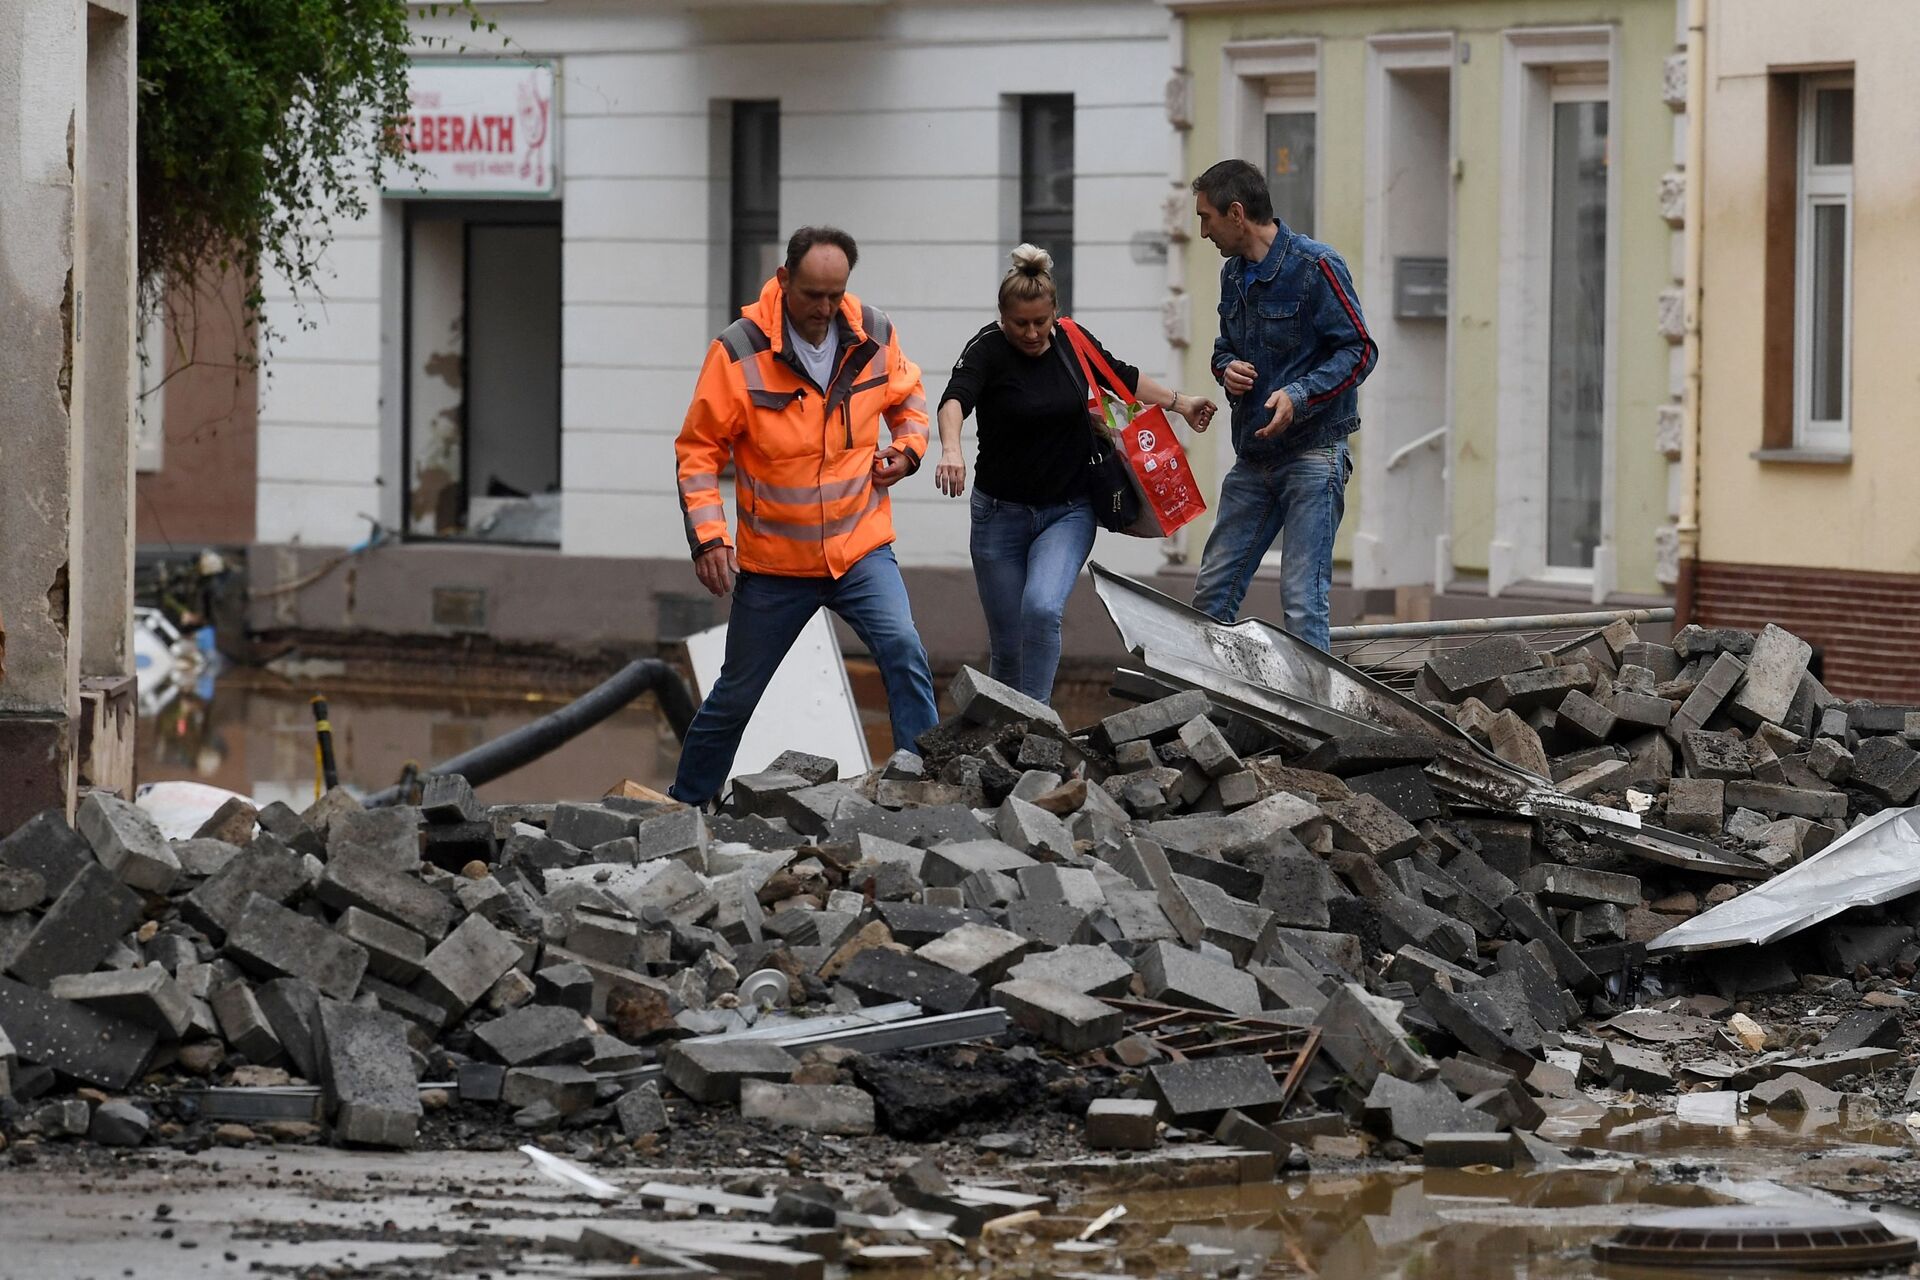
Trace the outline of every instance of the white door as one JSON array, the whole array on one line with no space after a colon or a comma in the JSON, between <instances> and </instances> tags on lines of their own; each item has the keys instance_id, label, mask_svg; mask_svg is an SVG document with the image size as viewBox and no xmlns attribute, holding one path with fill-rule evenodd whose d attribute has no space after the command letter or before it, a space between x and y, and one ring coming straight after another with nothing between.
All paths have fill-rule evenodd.
<instances>
[{"instance_id":1,"label":"white door","mask_svg":"<svg viewBox=\"0 0 1920 1280\"><path fill-rule=\"evenodd\" d=\"M1359 516L1353 551L1354 586L1382 588L1427 583L1444 590L1443 541L1446 525L1450 411L1450 342L1452 41L1444 36L1379 41L1371 51L1363 307L1381 350L1380 362L1361 392L1363 430L1357 438Z\"/></svg>"}]
</instances>

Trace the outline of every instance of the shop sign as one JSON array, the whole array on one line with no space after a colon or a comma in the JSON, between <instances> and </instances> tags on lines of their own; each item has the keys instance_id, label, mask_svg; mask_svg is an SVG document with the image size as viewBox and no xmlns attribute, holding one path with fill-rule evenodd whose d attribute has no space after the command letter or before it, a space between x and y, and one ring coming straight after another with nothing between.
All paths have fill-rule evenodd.
<instances>
[{"instance_id":1,"label":"shop sign","mask_svg":"<svg viewBox=\"0 0 1920 1280\"><path fill-rule=\"evenodd\" d=\"M546 62L437 60L413 62L409 72L409 113L400 128L407 152L422 172L397 171L388 178L387 193L393 196L542 197L556 194L557 127L554 66Z\"/></svg>"}]
</instances>

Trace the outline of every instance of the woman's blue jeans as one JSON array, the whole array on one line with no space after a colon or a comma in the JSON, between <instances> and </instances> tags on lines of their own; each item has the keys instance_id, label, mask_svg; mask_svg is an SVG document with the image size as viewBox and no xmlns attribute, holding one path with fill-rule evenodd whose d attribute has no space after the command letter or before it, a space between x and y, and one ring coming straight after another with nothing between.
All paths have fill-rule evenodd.
<instances>
[{"instance_id":1,"label":"woman's blue jeans","mask_svg":"<svg viewBox=\"0 0 1920 1280\"><path fill-rule=\"evenodd\" d=\"M1041 702L1049 702L1060 657L1062 614L1074 585L1091 552L1097 528L1091 505L1084 497L1065 504L1037 507L997 500L976 488L971 499L970 551L991 645L990 676Z\"/></svg>"}]
</instances>

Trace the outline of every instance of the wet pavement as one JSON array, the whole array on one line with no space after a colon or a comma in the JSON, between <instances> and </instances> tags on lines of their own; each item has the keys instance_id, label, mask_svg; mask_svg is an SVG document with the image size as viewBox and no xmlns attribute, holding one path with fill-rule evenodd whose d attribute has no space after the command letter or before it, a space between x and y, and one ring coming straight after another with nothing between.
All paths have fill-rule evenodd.
<instances>
[{"instance_id":1,"label":"wet pavement","mask_svg":"<svg viewBox=\"0 0 1920 1280\"><path fill-rule=\"evenodd\" d=\"M1623 1105L1568 1144L1591 1152L1565 1166L1518 1171L1421 1169L1413 1165L1319 1170L1257 1185L1200 1187L1176 1192L1063 1192L1054 1210L966 1245L920 1240L931 1256L886 1275L1318 1276L1330 1280L1427 1280L1434 1277L1547 1280L1707 1273L1608 1269L1592 1259L1589 1246L1624 1226L1676 1207L1822 1205L1850 1200L1902 1235L1920 1235L1920 1216L1872 1201L1911 1156L1904 1129L1883 1123L1848 1129L1830 1117L1780 1123L1763 1116L1733 1126L1701 1125ZM445 1152L372 1155L315 1147L256 1147L199 1153L49 1152L34 1164L0 1170L0 1278L294 1275L409 1277L449 1275L598 1276L632 1273L623 1266L577 1259L572 1244L586 1227L662 1240L749 1234L759 1229L750 1218L667 1216L630 1198L603 1205L567 1195L516 1153ZM780 1177L785 1167L597 1170L629 1192L653 1179L720 1186L742 1176ZM1118 1203L1127 1213L1086 1241L1076 1240L1099 1214ZM846 1274L849 1256L829 1261L828 1275Z\"/></svg>"}]
</instances>

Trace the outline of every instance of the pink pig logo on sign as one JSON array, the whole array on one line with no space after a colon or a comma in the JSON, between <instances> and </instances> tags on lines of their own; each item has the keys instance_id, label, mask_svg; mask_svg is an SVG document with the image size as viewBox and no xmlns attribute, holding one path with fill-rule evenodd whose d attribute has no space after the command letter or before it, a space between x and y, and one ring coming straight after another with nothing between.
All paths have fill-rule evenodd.
<instances>
[{"instance_id":1,"label":"pink pig logo on sign","mask_svg":"<svg viewBox=\"0 0 1920 1280\"><path fill-rule=\"evenodd\" d=\"M1137 432L1136 442L1140 451L1144 453L1151 453L1156 448L1156 438L1151 430L1143 429Z\"/></svg>"}]
</instances>

